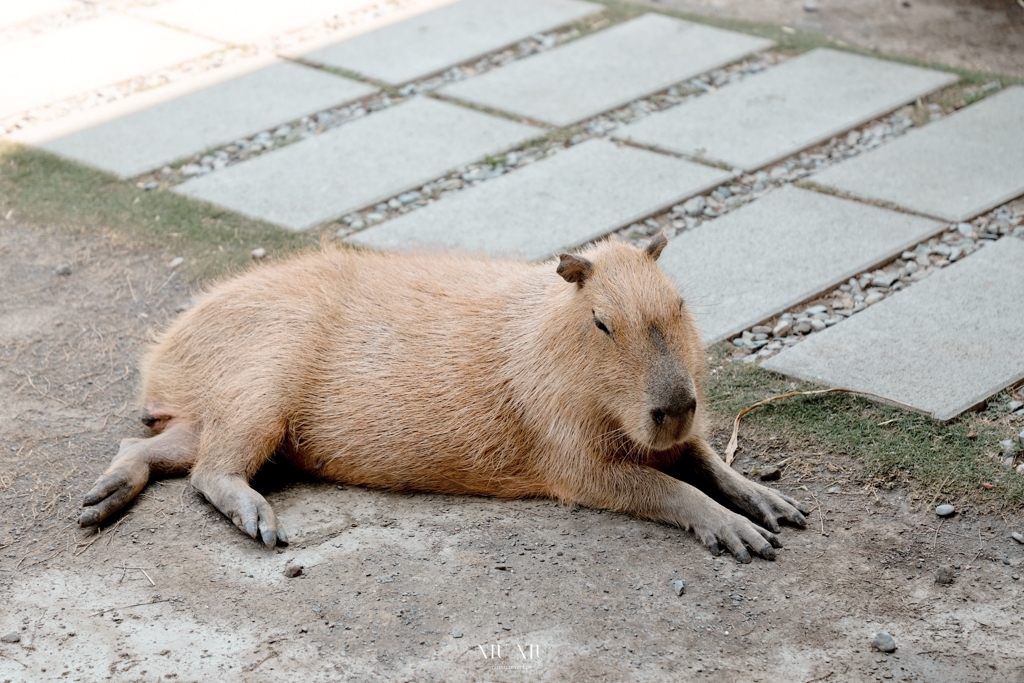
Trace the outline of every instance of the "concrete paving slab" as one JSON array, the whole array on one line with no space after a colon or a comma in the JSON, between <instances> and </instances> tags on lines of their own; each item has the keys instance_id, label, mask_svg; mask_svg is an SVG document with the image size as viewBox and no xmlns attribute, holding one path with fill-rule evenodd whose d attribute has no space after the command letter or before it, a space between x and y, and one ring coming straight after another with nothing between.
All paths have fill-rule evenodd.
<instances>
[{"instance_id":1,"label":"concrete paving slab","mask_svg":"<svg viewBox=\"0 0 1024 683\"><path fill-rule=\"evenodd\" d=\"M372 4L372 0L291 0L285 3L278 0L173 0L135 11L136 16L182 28L200 35L235 44L250 44L269 37L291 31L337 15L343 16L353 11Z\"/></svg>"},{"instance_id":2,"label":"concrete paving slab","mask_svg":"<svg viewBox=\"0 0 1024 683\"><path fill-rule=\"evenodd\" d=\"M352 243L383 250L444 248L537 260L589 241L724 182L731 176L728 172L660 154L594 139L478 186L448 196L438 202L352 236Z\"/></svg>"},{"instance_id":3,"label":"concrete paving slab","mask_svg":"<svg viewBox=\"0 0 1024 683\"><path fill-rule=\"evenodd\" d=\"M581 0L463 0L447 7L443 7L364 35L348 39L331 46L304 54L302 58L312 62L349 70L380 81L396 85L424 77L504 47L537 33L549 30L604 10L602 5Z\"/></svg>"},{"instance_id":4,"label":"concrete paving slab","mask_svg":"<svg viewBox=\"0 0 1024 683\"><path fill-rule=\"evenodd\" d=\"M41 17L60 12L83 8L84 4L75 0L0 0L0 29L20 24Z\"/></svg>"},{"instance_id":5,"label":"concrete paving slab","mask_svg":"<svg viewBox=\"0 0 1024 683\"><path fill-rule=\"evenodd\" d=\"M961 110L942 120L910 132L902 138L854 159L848 160L812 177L812 181L864 198L887 201L916 212L953 221L965 221L1024 193L1024 88L1017 86Z\"/></svg>"},{"instance_id":6,"label":"concrete paving slab","mask_svg":"<svg viewBox=\"0 0 1024 683\"><path fill-rule=\"evenodd\" d=\"M491 154L499 153L540 134L542 130L428 98L416 98L295 144L176 186L175 191L299 231L414 188L455 168Z\"/></svg>"},{"instance_id":7,"label":"concrete paving slab","mask_svg":"<svg viewBox=\"0 0 1024 683\"><path fill-rule=\"evenodd\" d=\"M928 219L890 211L788 185L722 217L673 238L660 259L663 269L674 278L695 314L706 343L724 340L865 270L942 231L944 224Z\"/></svg>"},{"instance_id":8,"label":"concrete paving slab","mask_svg":"<svg viewBox=\"0 0 1024 683\"><path fill-rule=\"evenodd\" d=\"M761 364L764 368L828 386L867 391L908 404L945 421L977 405L1004 388L1024 378L1024 278L1024 240L1006 237L833 327L816 334Z\"/></svg>"},{"instance_id":9,"label":"concrete paving slab","mask_svg":"<svg viewBox=\"0 0 1024 683\"><path fill-rule=\"evenodd\" d=\"M0 45L0 64L17 66L0 68L0 118L12 114L177 64L223 48L222 44L175 30L120 15L108 15Z\"/></svg>"},{"instance_id":10,"label":"concrete paving slab","mask_svg":"<svg viewBox=\"0 0 1024 683\"><path fill-rule=\"evenodd\" d=\"M247 136L289 120L374 93L376 88L315 69L288 62L283 62L67 136L42 144L45 149L125 177L130 177L191 154Z\"/></svg>"},{"instance_id":11,"label":"concrete paving slab","mask_svg":"<svg viewBox=\"0 0 1024 683\"><path fill-rule=\"evenodd\" d=\"M620 130L616 136L678 153L719 162L750 171L770 164L879 116L957 80L956 75L827 49L813 50L738 83L650 116Z\"/></svg>"},{"instance_id":12,"label":"concrete paving slab","mask_svg":"<svg viewBox=\"0 0 1024 683\"><path fill-rule=\"evenodd\" d=\"M737 60L748 54L774 45L770 40L650 13L552 50L508 65L471 79L445 86L440 92L450 96L560 126L566 126L667 88L676 83Z\"/></svg>"}]
</instances>

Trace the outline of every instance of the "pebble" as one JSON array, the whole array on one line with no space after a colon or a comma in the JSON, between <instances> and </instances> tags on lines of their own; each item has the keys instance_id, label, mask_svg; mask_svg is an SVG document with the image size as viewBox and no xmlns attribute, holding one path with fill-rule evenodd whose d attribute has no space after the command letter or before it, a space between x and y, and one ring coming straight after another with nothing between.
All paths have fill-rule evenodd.
<instances>
[{"instance_id":1,"label":"pebble","mask_svg":"<svg viewBox=\"0 0 1024 683\"><path fill-rule=\"evenodd\" d=\"M812 329L816 332L824 330L827 326L825 322L816 318L810 321L810 325Z\"/></svg>"},{"instance_id":2,"label":"pebble","mask_svg":"<svg viewBox=\"0 0 1024 683\"><path fill-rule=\"evenodd\" d=\"M256 248L251 251L251 258L258 260L265 258L267 254L266 250L263 248Z\"/></svg>"},{"instance_id":3,"label":"pebble","mask_svg":"<svg viewBox=\"0 0 1024 683\"><path fill-rule=\"evenodd\" d=\"M181 265L184 261L184 257L179 256L172 259L166 266L170 269L174 269Z\"/></svg>"},{"instance_id":4,"label":"pebble","mask_svg":"<svg viewBox=\"0 0 1024 683\"><path fill-rule=\"evenodd\" d=\"M792 329L792 323L787 320L783 320L776 325L772 332L774 336L779 337L787 336Z\"/></svg>"},{"instance_id":5,"label":"pebble","mask_svg":"<svg viewBox=\"0 0 1024 683\"><path fill-rule=\"evenodd\" d=\"M1024 463L1022 463L1017 466L1015 472L1019 475L1024 476Z\"/></svg>"},{"instance_id":6,"label":"pebble","mask_svg":"<svg viewBox=\"0 0 1024 683\"><path fill-rule=\"evenodd\" d=\"M1010 537L1018 543L1024 544L1024 535L1019 532L1012 532Z\"/></svg>"},{"instance_id":7,"label":"pebble","mask_svg":"<svg viewBox=\"0 0 1024 683\"><path fill-rule=\"evenodd\" d=\"M20 634L16 632L12 632L0 637L0 641L7 643L16 643L20 642L21 638Z\"/></svg>"},{"instance_id":8,"label":"pebble","mask_svg":"<svg viewBox=\"0 0 1024 683\"><path fill-rule=\"evenodd\" d=\"M801 320L796 323L793 327L793 331L797 333L803 334L807 334L812 330L812 326L810 321L806 320Z\"/></svg>"},{"instance_id":9,"label":"pebble","mask_svg":"<svg viewBox=\"0 0 1024 683\"><path fill-rule=\"evenodd\" d=\"M876 291L872 291L867 294L864 303L869 306L880 301L885 298L883 293Z\"/></svg>"},{"instance_id":10,"label":"pebble","mask_svg":"<svg viewBox=\"0 0 1024 683\"><path fill-rule=\"evenodd\" d=\"M952 583L954 578L954 574L952 569L948 567L941 567L935 571L935 582L939 584L947 585Z\"/></svg>"},{"instance_id":11,"label":"pebble","mask_svg":"<svg viewBox=\"0 0 1024 683\"><path fill-rule=\"evenodd\" d=\"M781 479L781 471L779 467L775 466L770 466L762 469L759 476L762 481L771 481Z\"/></svg>"},{"instance_id":12,"label":"pebble","mask_svg":"<svg viewBox=\"0 0 1024 683\"><path fill-rule=\"evenodd\" d=\"M951 515L955 512L954 506L950 504L943 504L935 507L935 514L941 517L947 517Z\"/></svg>"},{"instance_id":13,"label":"pebble","mask_svg":"<svg viewBox=\"0 0 1024 683\"><path fill-rule=\"evenodd\" d=\"M889 653L896 651L896 644L892 636L886 632L882 631L873 635L871 643L878 651Z\"/></svg>"},{"instance_id":14,"label":"pebble","mask_svg":"<svg viewBox=\"0 0 1024 683\"><path fill-rule=\"evenodd\" d=\"M463 633L461 632L454 632L452 635L452 637L457 639L463 637Z\"/></svg>"},{"instance_id":15,"label":"pebble","mask_svg":"<svg viewBox=\"0 0 1024 683\"><path fill-rule=\"evenodd\" d=\"M289 578L294 578L302 575L303 571L303 566L294 564L290 564L285 567L284 571L284 575Z\"/></svg>"},{"instance_id":16,"label":"pebble","mask_svg":"<svg viewBox=\"0 0 1024 683\"><path fill-rule=\"evenodd\" d=\"M681 580L671 580L669 583L672 588L677 596L682 596L685 592L685 583Z\"/></svg>"},{"instance_id":17,"label":"pebble","mask_svg":"<svg viewBox=\"0 0 1024 683\"><path fill-rule=\"evenodd\" d=\"M683 204L684 210L687 215L695 217L703 213L706 206L705 200L703 196L696 196L687 201Z\"/></svg>"},{"instance_id":18,"label":"pebble","mask_svg":"<svg viewBox=\"0 0 1024 683\"><path fill-rule=\"evenodd\" d=\"M818 11L818 7L817 3L813 0L806 0L803 5L804 12L813 13Z\"/></svg>"},{"instance_id":19,"label":"pebble","mask_svg":"<svg viewBox=\"0 0 1024 683\"><path fill-rule=\"evenodd\" d=\"M66 263L63 263L58 265L55 269L55 274L59 276L68 276L72 273L70 265Z\"/></svg>"},{"instance_id":20,"label":"pebble","mask_svg":"<svg viewBox=\"0 0 1024 683\"><path fill-rule=\"evenodd\" d=\"M1008 408L1009 412L1014 412L1019 409L1024 408L1024 401L1009 401Z\"/></svg>"}]
</instances>

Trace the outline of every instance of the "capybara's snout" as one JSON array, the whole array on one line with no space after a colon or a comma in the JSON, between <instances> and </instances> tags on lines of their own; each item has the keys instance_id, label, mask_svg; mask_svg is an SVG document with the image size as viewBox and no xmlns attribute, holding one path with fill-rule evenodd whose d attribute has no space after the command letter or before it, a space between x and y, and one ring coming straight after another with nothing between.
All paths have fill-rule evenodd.
<instances>
[{"instance_id":1,"label":"capybara's snout","mask_svg":"<svg viewBox=\"0 0 1024 683\"><path fill-rule=\"evenodd\" d=\"M693 426L697 408L697 391L693 379L682 364L666 358L655 365L648 390L649 415L652 445L657 449L664 449L683 441L688 437Z\"/></svg>"}]
</instances>

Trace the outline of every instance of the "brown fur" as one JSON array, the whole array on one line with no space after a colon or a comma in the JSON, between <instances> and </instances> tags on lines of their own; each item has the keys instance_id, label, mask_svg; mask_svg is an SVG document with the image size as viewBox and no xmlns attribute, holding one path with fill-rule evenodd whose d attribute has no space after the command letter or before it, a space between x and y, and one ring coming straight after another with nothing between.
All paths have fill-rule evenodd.
<instances>
[{"instance_id":1,"label":"brown fur","mask_svg":"<svg viewBox=\"0 0 1024 683\"><path fill-rule=\"evenodd\" d=\"M124 472L127 460L146 460L157 472L191 471L195 486L251 536L259 531L267 545L286 540L267 504L246 483L276 451L323 479L378 488L511 497L540 496L620 511L692 528L712 547L724 545L744 560L744 545L769 557L775 536L723 508L680 479L689 471L709 488L777 531L777 517L802 524L798 503L733 474L703 440L700 387L705 353L695 324L675 288L654 263L665 242L661 237L645 252L611 240L575 256L563 255L558 266L449 255L394 255L335 248L257 269L218 286L162 334L142 363L143 402L155 431L182 425L180 444L192 444L192 462L161 468L159 453L121 452L85 502L93 505L118 486L141 487ZM111 513L102 504L84 513L82 523L95 523Z\"/></svg>"}]
</instances>

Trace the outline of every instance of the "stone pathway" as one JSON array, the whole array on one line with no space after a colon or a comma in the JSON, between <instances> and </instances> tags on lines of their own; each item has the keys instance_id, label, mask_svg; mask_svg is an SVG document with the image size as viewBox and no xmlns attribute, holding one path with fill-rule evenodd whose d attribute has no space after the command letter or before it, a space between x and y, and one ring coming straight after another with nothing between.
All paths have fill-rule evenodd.
<instances>
[{"instance_id":1,"label":"stone pathway","mask_svg":"<svg viewBox=\"0 0 1024 683\"><path fill-rule=\"evenodd\" d=\"M176 187L175 191L294 229L302 230L401 193L422 184L454 168L488 155L501 153L522 142L542 134L542 130L428 98L414 98L408 102L215 173L196 178Z\"/></svg>"},{"instance_id":2,"label":"stone pathway","mask_svg":"<svg viewBox=\"0 0 1024 683\"><path fill-rule=\"evenodd\" d=\"M441 89L441 93L455 98L559 126L567 126L661 90L700 74L738 60L750 53L771 47L771 41L654 14L647 14L553 50Z\"/></svg>"},{"instance_id":3,"label":"stone pathway","mask_svg":"<svg viewBox=\"0 0 1024 683\"><path fill-rule=\"evenodd\" d=\"M1024 240L1009 238L992 243L972 255L838 325L807 340L764 362L763 367L818 383L867 391L907 403L942 420L950 419L1024 377L1024 346L1021 342L1024 289Z\"/></svg>"},{"instance_id":4,"label":"stone pathway","mask_svg":"<svg viewBox=\"0 0 1024 683\"><path fill-rule=\"evenodd\" d=\"M686 232L670 242L661 259L662 266L676 281L696 315L706 342L711 343L730 338L766 319L895 256L939 232L943 226L936 221L890 211L793 187L788 185L717 220ZM843 318L836 317L814 323L831 326ZM769 345L768 334L760 333L762 345Z\"/></svg>"},{"instance_id":5,"label":"stone pathway","mask_svg":"<svg viewBox=\"0 0 1024 683\"><path fill-rule=\"evenodd\" d=\"M376 93L375 87L289 62L280 62L254 72L43 144L43 148L128 178L175 161L196 151L218 146L287 121Z\"/></svg>"},{"instance_id":6,"label":"stone pathway","mask_svg":"<svg viewBox=\"0 0 1024 683\"><path fill-rule=\"evenodd\" d=\"M352 236L352 243L379 249L420 249L440 246L496 255L516 256L531 260L542 259L555 252L579 246L687 198L720 185L732 176L727 172L678 159L594 139L514 172Z\"/></svg>"},{"instance_id":7,"label":"stone pathway","mask_svg":"<svg viewBox=\"0 0 1024 683\"><path fill-rule=\"evenodd\" d=\"M618 137L697 158L703 158L748 170L761 168L868 121L955 81L953 75L826 49L815 49L754 78L628 126Z\"/></svg>"},{"instance_id":8,"label":"stone pathway","mask_svg":"<svg viewBox=\"0 0 1024 683\"><path fill-rule=\"evenodd\" d=\"M453 248L540 259L619 230L639 244L666 227L671 239L662 261L694 308L708 342L733 338L737 354L798 377L870 388L946 419L1024 375L1024 308L1018 305L1023 206L978 216L1024 192L1024 88L974 87L928 103L933 121L913 130L908 110L893 111L955 83L956 75L828 49L793 56L773 51L768 40L650 13L616 24L599 4L582 0L307 0L288 7L276 2L165 0L144 7L111 3L74 10L56 0L29 11L0 2L0 22L25 22L0 33L0 63L26 65L0 71L0 119L11 136L137 181L140 187L168 189L296 230L327 226L354 244L377 249ZM106 87L114 95L93 95L95 116L63 115L89 89ZM943 118L943 103L961 97L983 100ZM809 304L834 289L828 305Z\"/></svg>"},{"instance_id":9,"label":"stone pathway","mask_svg":"<svg viewBox=\"0 0 1024 683\"><path fill-rule=\"evenodd\" d=\"M814 176L812 181L859 197L891 203L922 214L931 215L951 221L965 221L1024 193L1024 88L1017 85L918 131L914 131L901 140Z\"/></svg>"},{"instance_id":10,"label":"stone pathway","mask_svg":"<svg viewBox=\"0 0 1024 683\"><path fill-rule=\"evenodd\" d=\"M462 0L451 5L398 24L303 55L310 62L352 71L372 79L395 85L422 78L496 50L534 34L546 31L601 11L601 5L581 0Z\"/></svg>"}]
</instances>

